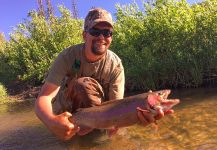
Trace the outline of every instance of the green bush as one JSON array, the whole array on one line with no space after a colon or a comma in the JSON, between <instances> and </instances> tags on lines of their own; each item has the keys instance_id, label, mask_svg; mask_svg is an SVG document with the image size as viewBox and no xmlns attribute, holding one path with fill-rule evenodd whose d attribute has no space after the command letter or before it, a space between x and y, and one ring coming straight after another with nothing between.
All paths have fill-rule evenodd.
<instances>
[{"instance_id":1,"label":"green bush","mask_svg":"<svg viewBox=\"0 0 217 150\"><path fill-rule=\"evenodd\" d=\"M132 5L117 6L117 21L115 25L115 31L112 48L122 58L126 74L126 86L130 89L153 89L169 87L196 87L202 85L205 80L211 80L211 77L207 74L217 74L217 10L217 1L213 0L208 0L198 4L190 5L184 0L179 1L167 0L157 0L152 3L144 3L144 8L139 9L136 3L130 4Z\"/></svg>"},{"instance_id":2,"label":"green bush","mask_svg":"<svg viewBox=\"0 0 217 150\"><path fill-rule=\"evenodd\" d=\"M136 90L141 90L156 89L168 87L197 87L207 83L216 82L217 70L217 0L205 0L204 2L191 5L184 0L177 1L171 0L157 0L152 3L144 3L144 7L139 8L136 3L121 6L117 4L117 9L114 35L111 49L115 51L122 59L126 75L126 85L127 89ZM82 30L83 20L77 19L73 19L69 10L61 6L59 9L61 13L60 17L51 16L48 20L40 15L35 11L29 12L29 18L15 28L8 43L4 41L0 43L0 58L2 62L0 65L0 81L2 82L8 79L36 80L38 82L42 81L50 66L53 61L59 53L61 51L68 46L82 42Z\"/></svg>"},{"instance_id":3,"label":"green bush","mask_svg":"<svg viewBox=\"0 0 217 150\"><path fill-rule=\"evenodd\" d=\"M7 96L7 92L6 89L2 83L0 83L0 98L6 97Z\"/></svg>"},{"instance_id":4,"label":"green bush","mask_svg":"<svg viewBox=\"0 0 217 150\"><path fill-rule=\"evenodd\" d=\"M62 6L59 9L61 13L60 17L51 16L47 21L45 17L41 16L35 11L31 11L29 14L30 19L25 21L25 22L18 25L11 35L11 39L8 43L7 48L7 57L9 65L13 68L14 74L20 78L20 79L25 80L35 79L39 81L43 80L43 79L47 72L49 67L60 51L69 46L78 43L82 42L82 20L73 19L69 10L68 10Z\"/></svg>"},{"instance_id":5,"label":"green bush","mask_svg":"<svg viewBox=\"0 0 217 150\"><path fill-rule=\"evenodd\" d=\"M16 103L17 101L15 99L8 96L7 90L4 85L0 82L0 104L1 106L2 104L0 111L0 113L5 112L3 111L7 110L7 105L2 105L3 104L7 104Z\"/></svg>"},{"instance_id":6,"label":"green bush","mask_svg":"<svg viewBox=\"0 0 217 150\"><path fill-rule=\"evenodd\" d=\"M0 68L0 82L5 83L6 83L10 80L15 78L16 77L12 75L14 74L13 72L13 68L9 66L11 65L8 64L8 58L7 47L7 43L6 39L5 39L3 34L0 34L0 61L1 59Z\"/></svg>"}]
</instances>

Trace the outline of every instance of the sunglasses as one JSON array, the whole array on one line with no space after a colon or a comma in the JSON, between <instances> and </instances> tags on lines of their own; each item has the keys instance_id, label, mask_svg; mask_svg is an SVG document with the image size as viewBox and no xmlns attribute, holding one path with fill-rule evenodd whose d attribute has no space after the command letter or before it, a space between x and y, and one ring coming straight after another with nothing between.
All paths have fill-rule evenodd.
<instances>
[{"instance_id":1,"label":"sunglasses","mask_svg":"<svg viewBox=\"0 0 217 150\"><path fill-rule=\"evenodd\" d=\"M99 30L101 29L92 28L88 30L88 33L93 36L96 37L100 36L101 34L105 37L108 38L106 37L111 37L113 32L107 29Z\"/></svg>"}]
</instances>

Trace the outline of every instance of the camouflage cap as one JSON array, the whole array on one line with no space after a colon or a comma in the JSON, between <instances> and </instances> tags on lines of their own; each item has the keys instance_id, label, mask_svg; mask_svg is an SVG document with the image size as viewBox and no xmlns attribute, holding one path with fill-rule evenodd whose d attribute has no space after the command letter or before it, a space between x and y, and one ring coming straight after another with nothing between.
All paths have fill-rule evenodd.
<instances>
[{"instance_id":1,"label":"camouflage cap","mask_svg":"<svg viewBox=\"0 0 217 150\"><path fill-rule=\"evenodd\" d=\"M94 8L90 10L87 15L85 19L84 26L84 30L86 31L88 30L97 24L101 22L105 22L109 24L113 27L113 23L111 14L107 11L101 8Z\"/></svg>"}]
</instances>

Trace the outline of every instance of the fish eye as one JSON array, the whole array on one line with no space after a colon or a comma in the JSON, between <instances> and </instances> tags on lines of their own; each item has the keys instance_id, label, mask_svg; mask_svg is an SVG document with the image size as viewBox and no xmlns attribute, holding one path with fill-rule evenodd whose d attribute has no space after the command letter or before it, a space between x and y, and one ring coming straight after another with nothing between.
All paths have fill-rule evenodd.
<instances>
[{"instance_id":1,"label":"fish eye","mask_svg":"<svg viewBox=\"0 0 217 150\"><path fill-rule=\"evenodd\" d=\"M163 95L163 92L159 92L158 95L161 96Z\"/></svg>"}]
</instances>

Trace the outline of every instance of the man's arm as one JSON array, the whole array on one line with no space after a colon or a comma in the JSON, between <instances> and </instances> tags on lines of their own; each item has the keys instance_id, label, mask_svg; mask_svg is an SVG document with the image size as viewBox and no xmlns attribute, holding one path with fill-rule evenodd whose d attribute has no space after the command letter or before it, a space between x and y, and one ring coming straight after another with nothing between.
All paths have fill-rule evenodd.
<instances>
[{"instance_id":1,"label":"man's arm","mask_svg":"<svg viewBox=\"0 0 217 150\"><path fill-rule=\"evenodd\" d=\"M48 129L58 137L61 139L66 140L70 139L75 133L79 131L79 128L74 126L68 119L71 115L71 113L67 112L57 115L53 114L51 100L55 97L58 92L60 87L54 84L47 82L42 86L42 87L41 91L35 103L35 112L38 117L48 128Z\"/></svg>"}]
</instances>

